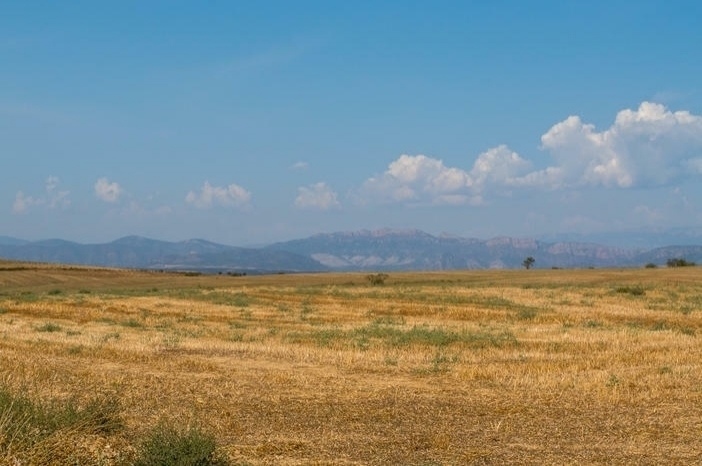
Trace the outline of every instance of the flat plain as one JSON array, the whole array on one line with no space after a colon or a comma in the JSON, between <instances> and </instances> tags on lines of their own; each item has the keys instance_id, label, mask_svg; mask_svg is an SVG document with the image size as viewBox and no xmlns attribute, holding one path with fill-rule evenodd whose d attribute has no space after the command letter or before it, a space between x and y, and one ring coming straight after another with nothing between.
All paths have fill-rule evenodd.
<instances>
[{"instance_id":1,"label":"flat plain","mask_svg":"<svg viewBox=\"0 0 702 466\"><path fill-rule=\"evenodd\" d=\"M0 262L0 464L132 464L138 460L142 441L163 425L184 431L195 428L214 439L219 459L232 464L694 464L702 461L702 268L696 267L645 269L468 271L421 273L390 273L382 284L372 284L365 274L286 274L263 276L194 275ZM56 413L67 406L76 422L54 423L57 428L30 428L37 411ZM27 407L19 429L16 408Z\"/></svg>"}]
</instances>

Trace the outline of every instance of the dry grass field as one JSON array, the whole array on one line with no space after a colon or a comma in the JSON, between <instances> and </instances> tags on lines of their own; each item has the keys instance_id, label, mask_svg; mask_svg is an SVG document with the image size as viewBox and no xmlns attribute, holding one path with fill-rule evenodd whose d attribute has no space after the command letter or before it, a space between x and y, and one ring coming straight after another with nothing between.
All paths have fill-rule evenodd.
<instances>
[{"instance_id":1,"label":"dry grass field","mask_svg":"<svg viewBox=\"0 0 702 466\"><path fill-rule=\"evenodd\" d=\"M619 270L540 270L392 273L383 285L372 285L363 274L244 276L200 276L0 263L0 464L144 464L145 441L159 432L196 433L215 442L217 464L699 464L702 460L702 268Z\"/></svg>"}]
</instances>

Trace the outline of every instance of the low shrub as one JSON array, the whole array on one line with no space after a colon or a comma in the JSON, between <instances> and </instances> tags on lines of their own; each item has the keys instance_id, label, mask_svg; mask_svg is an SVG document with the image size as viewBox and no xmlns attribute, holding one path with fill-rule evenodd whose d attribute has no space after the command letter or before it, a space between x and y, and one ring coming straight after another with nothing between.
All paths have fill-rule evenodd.
<instances>
[{"instance_id":1,"label":"low shrub","mask_svg":"<svg viewBox=\"0 0 702 466\"><path fill-rule=\"evenodd\" d=\"M43 450L52 445L56 448L56 442L52 442L51 438L60 439L68 433L79 436L90 434L111 434L122 429L121 407L117 399L108 397L93 399L82 405L73 400L54 400L47 402L39 402L22 395L18 395L6 388L0 386L0 463L3 457L26 458L42 458L48 455L56 456L58 452L44 452Z\"/></svg>"},{"instance_id":2,"label":"low shrub","mask_svg":"<svg viewBox=\"0 0 702 466\"><path fill-rule=\"evenodd\" d=\"M622 286L618 286L613 290L618 293L628 294L634 296L641 296L645 295L645 289L640 285L626 285Z\"/></svg>"},{"instance_id":3,"label":"low shrub","mask_svg":"<svg viewBox=\"0 0 702 466\"><path fill-rule=\"evenodd\" d=\"M389 276L387 274L383 273L379 273L375 274L370 274L366 276L366 278L372 286L373 285L383 285Z\"/></svg>"},{"instance_id":4,"label":"low shrub","mask_svg":"<svg viewBox=\"0 0 702 466\"><path fill-rule=\"evenodd\" d=\"M198 428L192 427L182 431L160 422L150 433L141 445L138 451L135 466L150 466L154 465L173 466L210 466L227 465L228 461L216 451L216 443L213 436Z\"/></svg>"},{"instance_id":5,"label":"low shrub","mask_svg":"<svg viewBox=\"0 0 702 466\"><path fill-rule=\"evenodd\" d=\"M670 258L666 263L668 267L677 267L696 266L695 262L687 261L686 259L682 258Z\"/></svg>"}]
</instances>

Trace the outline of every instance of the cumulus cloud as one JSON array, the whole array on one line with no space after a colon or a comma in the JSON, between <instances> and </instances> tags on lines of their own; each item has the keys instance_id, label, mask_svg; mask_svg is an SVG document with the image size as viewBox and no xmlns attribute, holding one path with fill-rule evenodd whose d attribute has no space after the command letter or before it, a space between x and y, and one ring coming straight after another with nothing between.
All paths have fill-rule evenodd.
<instances>
[{"instance_id":1,"label":"cumulus cloud","mask_svg":"<svg viewBox=\"0 0 702 466\"><path fill-rule=\"evenodd\" d=\"M397 159L389 164L388 168L382 175L368 179L361 188L362 197L368 200L373 200L385 202L424 201L430 199L438 200L445 196L454 196L466 190L471 184L471 180L467 172L457 168L446 167L441 160L421 155L402 155Z\"/></svg>"},{"instance_id":2,"label":"cumulus cloud","mask_svg":"<svg viewBox=\"0 0 702 466\"><path fill-rule=\"evenodd\" d=\"M95 195L103 201L111 203L116 203L123 191L121 187L118 183L114 182L109 182L108 178L102 177L97 180L94 186Z\"/></svg>"},{"instance_id":3,"label":"cumulus cloud","mask_svg":"<svg viewBox=\"0 0 702 466\"><path fill-rule=\"evenodd\" d=\"M45 195L40 197L26 196L23 191L18 191L13 204L13 213L23 213L32 207L39 206L43 206L50 209L61 208L67 208L71 203L69 196L70 192L66 190L59 190L60 179L54 176L49 176L45 182Z\"/></svg>"},{"instance_id":4,"label":"cumulus cloud","mask_svg":"<svg viewBox=\"0 0 702 466\"><path fill-rule=\"evenodd\" d=\"M386 202L452 204L479 204L489 194L510 192L515 189L543 188L560 189L600 186L618 188L668 185L681 178L702 175L702 117L686 111L672 111L658 103L644 102L635 110L627 109L619 112L611 126L601 132L575 114L552 126L541 138L541 149L550 154L554 162L542 169L533 169L531 163L504 145L489 149L477 157L470 168L448 167L441 160L423 155L402 155L391 163L383 174L368 179L358 191L363 202Z\"/></svg>"},{"instance_id":5,"label":"cumulus cloud","mask_svg":"<svg viewBox=\"0 0 702 466\"><path fill-rule=\"evenodd\" d=\"M217 205L227 207L244 208L248 207L251 199L251 193L237 184L233 184L223 187L212 186L209 182L205 182L199 192L191 191L188 193L185 199L187 203L202 209L210 208Z\"/></svg>"},{"instance_id":6,"label":"cumulus cloud","mask_svg":"<svg viewBox=\"0 0 702 466\"><path fill-rule=\"evenodd\" d=\"M302 209L328 210L341 207L337 197L337 193L332 190L325 182L320 182L306 187L302 187L298 188L298 195L295 200L295 207Z\"/></svg>"},{"instance_id":7,"label":"cumulus cloud","mask_svg":"<svg viewBox=\"0 0 702 466\"><path fill-rule=\"evenodd\" d=\"M441 160L423 155L403 155L391 163L382 175L368 179L361 188L361 194L363 199L385 202L404 202L409 201L421 203L444 204L481 204L484 191L493 186L510 186L518 183L517 177L529 169L530 164L506 146L502 145L480 154L470 170L446 166Z\"/></svg>"},{"instance_id":8,"label":"cumulus cloud","mask_svg":"<svg viewBox=\"0 0 702 466\"><path fill-rule=\"evenodd\" d=\"M590 185L613 186L624 188L636 186L663 186L681 177L700 173L702 168L702 118L685 111L672 112L663 105L644 101L636 110L627 109L619 112L613 125L604 131L598 132L593 125L583 123L578 116L572 116L554 126L541 137L542 147L552 155L555 165L546 169L553 175L546 177L544 171L532 174L533 183L550 183L554 186L575 186Z\"/></svg>"},{"instance_id":9,"label":"cumulus cloud","mask_svg":"<svg viewBox=\"0 0 702 466\"><path fill-rule=\"evenodd\" d=\"M505 145L502 145L491 149L479 155L471 169L470 174L474 188L479 191L483 190L488 186L493 185L512 186L521 184L520 178L531 168L531 164Z\"/></svg>"}]
</instances>

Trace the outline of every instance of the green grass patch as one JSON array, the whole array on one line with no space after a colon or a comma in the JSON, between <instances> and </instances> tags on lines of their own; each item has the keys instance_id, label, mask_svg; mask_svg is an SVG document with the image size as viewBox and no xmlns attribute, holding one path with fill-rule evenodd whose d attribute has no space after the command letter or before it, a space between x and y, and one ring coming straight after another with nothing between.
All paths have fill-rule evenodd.
<instances>
[{"instance_id":1,"label":"green grass patch","mask_svg":"<svg viewBox=\"0 0 702 466\"><path fill-rule=\"evenodd\" d=\"M145 325L143 323L135 319L131 318L121 322L121 325L125 327L132 328L141 328Z\"/></svg>"},{"instance_id":2,"label":"green grass patch","mask_svg":"<svg viewBox=\"0 0 702 466\"><path fill-rule=\"evenodd\" d=\"M231 293L227 292L198 289L185 289L169 294L170 297L181 299L201 301L213 304L224 305L242 308L248 307L255 302L253 298L249 296L244 292Z\"/></svg>"},{"instance_id":3,"label":"green grass patch","mask_svg":"<svg viewBox=\"0 0 702 466\"><path fill-rule=\"evenodd\" d=\"M639 285L622 285L614 288L614 292L622 294L627 294L633 296L645 296L646 292L643 286Z\"/></svg>"},{"instance_id":4,"label":"green grass patch","mask_svg":"<svg viewBox=\"0 0 702 466\"><path fill-rule=\"evenodd\" d=\"M37 454L32 449L61 431L70 430L85 434L111 434L123 429L120 404L116 398L96 398L82 405L72 399L60 401L39 402L13 392L5 387L0 387L0 434L0 451L20 459L27 453ZM17 464L25 464L21 460Z\"/></svg>"},{"instance_id":5,"label":"green grass patch","mask_svg":"<svg viewBox=\"0 0 702 466\"><path fill-rule=\"evenodd\" d=\"M408 328L404 328L393 325L372 323L365 326L349 330L344 330L337 328L326 328L311 332L295 332L288 334L287 339L294 343L310 343L325 347L336 345L349 345L357 348L366 349L373 345L380 345L390 347L404 347L413 345L435 347L444 347L456 344L471 348L498 347L517 343L515 336L510 332L472 331L466 330L456 331L438 327L432 327L425 325L418 325Z\"/></svg>"},{"instance_id":6,"label":"green grass patch","mask_svg":"<svg viewBox=\"0 0 702 466\"><path fill-rule=\"evenodd\" d=\"M193 427L182 430L177 429L162 422L149 433L139 447L134 466L172 465L177 466L215 466L228 464L225 458L217 452L217 446L213 436L199 428Z\"/></svg>"},{"instance_id":7,"label":"green grass patch","mask_svg":"<svg viewBox=\"0 0 702 466\"><path fill-rule=\"evenodd\" d=\"M534 319L537 315L537 314L536 310L532 309L522 309L517 312L517 318L521 320L530 320Z\"/></svg>"},{"instance_id":8,"label":"green grass patch","mask_svg":"<svg viewBox=\"0 0 702 466\"><path fill-rule=\"evenodd\" d=\"M593 329L597 328L601 328L605 325L602 322L594 320L589 320L584 323L584 327Z\"/></svg>"},{"instance_id":9,"label":"green grass patch","mask_svg":"<svg viewBox=\"0 0 702 466\"><path fill-rule=\"evenodd\" d=\"M345 336L345 332L339 329L331 328L327 328L329 329L324 329L314 332L313 336L315 343L319 346L325 347L330 346L332 342L343 340Z\"/></svg>"},{"instance_id":10,"label":"green grass patch","mask_svg":"<svg viewBox=\"0 0 702 466\"><path fill-rule=\"evenodd\" d=\"M518 312L538 312L540 308L516 302L501 296L493 296L474 293L469 294L453 292L449 289L440 293L430 289L426 290L404 287L388 294L387 298L402 301L420 302L443 306L461 306L492 310L498 310ZM365 296L369 297L367 293Z\"/></svg>"},{"instance_id":11,"label":"green grass patch","mask_svg":"<svg viewBox=\"0 0 702 466\"><path fill-rule=\"evenodd\" d=\"M38 301L43 297L31 291L23 291L13 296L17 304L23 303L36 302Z\"/></svg>"},{"instance_id":12,"label":"green grass patch","mask_svg":"<svg viewBox=\"0 0 702 466\"><path fill-rule=\"evenodd\" d=\"M61 326L57 324L49 322L43 324L36 328L36 331L41 332L57 332L62 330Z\"/></svg>"}]
</instances>

